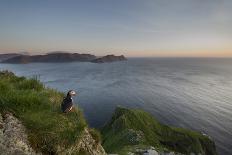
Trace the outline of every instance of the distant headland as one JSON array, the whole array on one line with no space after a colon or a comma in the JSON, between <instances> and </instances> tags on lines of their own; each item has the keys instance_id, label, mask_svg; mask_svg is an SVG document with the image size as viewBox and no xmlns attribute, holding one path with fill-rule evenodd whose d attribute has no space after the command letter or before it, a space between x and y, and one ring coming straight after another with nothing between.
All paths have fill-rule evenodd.
<instances>
[{"instance_id":1,"label":"distant headland","mask_svg":"<svg viewBox=\"0 0 232 155\"><path fill-rule=\"evenodd\" d=\"M107 55L102 57L98 57L94 55L90 54L69 53L67 53L69 52L52 52L42 55L37 55L19 54L15 53L9 54L0 54L0 62L3 63L9 63L22 64L39 62L48 63L52 63L71 62L83 62L102 63L106 63L118 61L123 61L127 60L124 55L119 56L111 55Z\"/></svg>"},{"instance_id":2,"label":"distant headland","mask_svg":"<svg viewBox=\"0 0 232 155\"><path fill-rule=\"evenodd\" d=\"M108 56L104 56L93 60L90 62L99 63L113 62L116 61L123 61L127 60L124 55L117 56L113 55L106 55Z\"/></svg>"}]
</instances>

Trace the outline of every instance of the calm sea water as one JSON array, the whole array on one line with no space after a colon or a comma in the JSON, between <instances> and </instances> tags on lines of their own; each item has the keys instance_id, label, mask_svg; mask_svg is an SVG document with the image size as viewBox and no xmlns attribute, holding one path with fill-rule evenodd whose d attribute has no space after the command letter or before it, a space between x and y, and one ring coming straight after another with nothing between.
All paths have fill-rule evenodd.
<instances>
[{"instance_id":1,"label":"calm sea water","mask_svg":"<svg viewBox=\"0 0 232 155\"><path fill-rule=\"evenodd\" d=\"M30 77L39 76L40 80L46 85L57 89L64 92L70 89L76 90L79 94L75 99L76 103L83 109L86 117L91 126L96 127L101 127L111 116L114 109L118 104L127 107L140 108L153 114L157 119L166 124L187 128L203 132L211 136L215 141L220 155L232 155L232 59L194 58L132 58L127 61L101 64L87 63L44 63L18 64L0 64L0 69L8 69L16 73L17 75Z\"/></svg>"}]
</instances>

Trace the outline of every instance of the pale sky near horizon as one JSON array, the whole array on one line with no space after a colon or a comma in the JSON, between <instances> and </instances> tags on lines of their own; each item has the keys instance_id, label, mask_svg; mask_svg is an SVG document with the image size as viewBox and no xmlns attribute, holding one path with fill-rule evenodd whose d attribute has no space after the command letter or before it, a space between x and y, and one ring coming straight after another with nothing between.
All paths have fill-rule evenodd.
<instances>
[{"instance_id":1,"label":"pale sky near horizon","mask_svg":"<svg viewBox=\"0 0 232 155\"><path fill-rule=\"evenodd\" d=\"M224 57L232 57L232 0L41 0L37 1L29 0L0 0L0 53L22 52L26 51L33 54L54 51L67 51L85 53L89 53L97 55L114 54L119 55L123 54L127 56L185 56Z\"/></svg>"}]
</instances>

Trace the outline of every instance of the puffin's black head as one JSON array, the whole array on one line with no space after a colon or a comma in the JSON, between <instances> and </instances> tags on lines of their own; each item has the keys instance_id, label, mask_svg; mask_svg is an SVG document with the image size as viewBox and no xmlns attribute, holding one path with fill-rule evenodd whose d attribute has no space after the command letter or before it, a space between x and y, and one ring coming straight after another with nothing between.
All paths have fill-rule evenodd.
<instances>
[{"instance_id":1,"label":"puffin's black head","mask_svg":"<svg viewBox=\"0 0 232 155\"><path fill-rule=\"evenodd\" d=\"M70 96L71 97L76 95L76 92L74 90L70 90L69 92L68 90L67 96Z\"/></svg>"}]
</instances>

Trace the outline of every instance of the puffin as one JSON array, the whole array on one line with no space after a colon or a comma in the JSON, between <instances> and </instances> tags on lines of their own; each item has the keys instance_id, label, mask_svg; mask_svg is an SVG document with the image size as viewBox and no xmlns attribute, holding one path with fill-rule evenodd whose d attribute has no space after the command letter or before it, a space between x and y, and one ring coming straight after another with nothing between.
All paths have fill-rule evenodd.
<instances>
[{"instance_id":1,"label":"puffin","mask_svg":"<svg viewBox=\"0 0 232 155\"><path fill-rule=\"evenodd\" d=\"M73 108L74 103L73 102L72 96L75 96L76 94L77 93L73 90L69 90L66 97L64 98L62 104L61 105L61 109L63 113L65 113L70 112Z\"/></svg>"}]
</instances>

